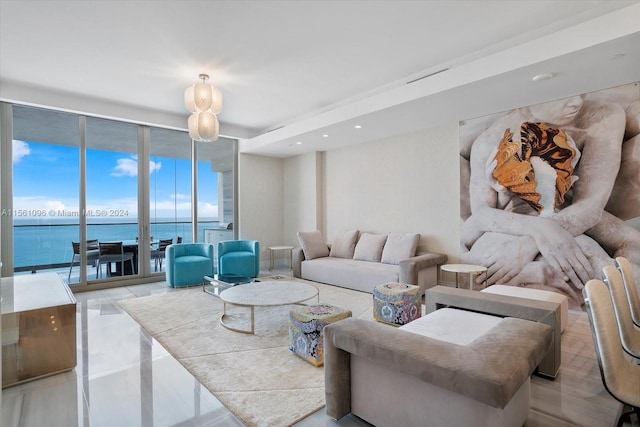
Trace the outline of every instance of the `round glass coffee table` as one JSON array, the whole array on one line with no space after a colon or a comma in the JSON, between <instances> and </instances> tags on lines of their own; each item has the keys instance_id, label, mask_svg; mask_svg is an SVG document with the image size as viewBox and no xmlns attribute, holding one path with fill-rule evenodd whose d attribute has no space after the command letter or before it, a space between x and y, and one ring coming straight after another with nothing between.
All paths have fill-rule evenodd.
<instances>
[{"instance_id":1,"label":"round glass coffee table","mask_svg":"<svg viewBox=\"0 0 640 427\"><path fill-rule=\"evenodd\" d=\"M254 311L255 307L277 306L299 304L314 298L319 302L319 290L314 286L304 283L289 281L263 281L244 284L223 290L219 296L224 304L223 313L220 318L220 324L228 330L249 334L254 334L255 330L254 325ZM227 304L235 306L250 308L250 329L240 329L229 326L225 322Z\"/></svg>"}]
</instances>

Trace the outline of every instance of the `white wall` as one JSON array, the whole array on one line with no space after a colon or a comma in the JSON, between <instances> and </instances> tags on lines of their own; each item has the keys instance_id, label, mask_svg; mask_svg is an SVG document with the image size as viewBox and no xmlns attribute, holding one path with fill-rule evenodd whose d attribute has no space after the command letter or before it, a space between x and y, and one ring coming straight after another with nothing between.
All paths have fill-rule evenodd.
<instances>
[{"instance_id":1,"label":"white wall","mask_svg":"<svg viewBox=\"0 0 640 427\"><path fill-rule=\"evenodd\" d=\"M283 207L269 204L270 208L280 212L284 219L283 232L279 241L270 241L270 244L298 245L296 233L301 230L321 230L330 243L336 232L355 228L370 232L418 232L423 236L420 243L421 249L448 254L451 260L457 260L459 241L459 164L458 123L446 126L322 153L313 153L285 159L283 166ZM241 194L243 220L263 222L260 217L253 217L246 211L258 209L253 197ZM275 164L269 157L250 156L252 163ZM249 171L241 167L242 175L250 174L255 177L255 170ZM241 193L248 189L242 184ZM265 238L274 236L263 232ZM276 198L281 197L274 188ZM253 228L258 224L248 224Z\"/></svg>"},{"instance_id":2,"label":"white wall","mask_svg":"<svg viewBox=\"0 0 640 427\"><path fill-rule=\"evenodd\" d=\"M329 243L338 232L351 229L377 233L396 232L417 232L421 234L420 249L447 254L451 257L457 257L459 236L459 202L460 201L458 123L390 138L376 142L325 152L325 187L326 237Z\"/></svg>"},{"instance_id":3,"label":"white wall","mask_svg":"<svg viewBox=\"0 0 640 427\"><path fill-rule=\"evenodd\" d=\"M362 231L379 233L394 232L416 232L422 235L419 249L448 254L450 263L458 260L460 204L458 122L449 125L322 153L312 153L286 159L280 159L241 153L239 159L240 237L258 239L263 247L284 244L298 246L296 231L320 229L329 243L337 232L356 228ZM266 252L261 259L269 260Z\"/></svg>"},{"instance_id":4,"label":"white wall","mask_svg":"<svg viewBox=\"0 0 640 427\"><path fill-rule=\"evenodd\" d=\"M283 244L297 246L298 242L296 235L297 231L307 231L318 230L323 231L324 226L323 215L322 194L320 190L323 186L322 173L323 153L315 152L286 159L284 165L284 216L285 220L284 229Z\"/></svg>"},{"instance_id":5,"label":"white wall","mask_svg":"<svg viewBox=\"0 0 640 427\"><path fill-rule=\"evenodd\" d=\"M261 249L261 264L268 267L269 257L267 250L268 246L283 244L284 224L283 208L284 204L283 194L284 190L283 183L283 159L246 154L239 154L238 165L238 199L239 221L238 235L240 239L250 239L260 241Z\"/></svg>"}]
</instances>

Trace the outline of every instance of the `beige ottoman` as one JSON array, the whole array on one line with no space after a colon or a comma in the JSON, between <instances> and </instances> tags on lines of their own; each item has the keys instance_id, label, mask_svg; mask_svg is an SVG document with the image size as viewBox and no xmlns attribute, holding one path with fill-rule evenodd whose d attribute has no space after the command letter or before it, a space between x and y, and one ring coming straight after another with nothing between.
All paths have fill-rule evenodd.
<instances>
[{"instance_id":1,"label":"beige ottoman","mask_svg":"<svg viewBox=\"0 0 640 427\"><path fill-rule=\"evenodd\" d=\"M561 307L560 317L560 329L562 333L564 331L568 321L568 298L565 296L559 293L537 289L527 288L514 286L494 284L482 290L482 292L525 298L552 302L559 303Z\"/></svg>"}]
</instances>

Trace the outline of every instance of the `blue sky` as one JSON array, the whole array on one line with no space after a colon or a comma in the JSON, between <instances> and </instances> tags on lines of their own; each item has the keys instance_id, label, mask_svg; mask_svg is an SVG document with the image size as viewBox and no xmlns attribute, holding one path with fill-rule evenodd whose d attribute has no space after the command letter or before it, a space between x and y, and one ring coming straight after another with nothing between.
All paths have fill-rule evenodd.
<instances>
[{"instance_id":1,"label":"blue sky","mask_svg":"<svg viewBox=\"0 0 640 427\"><path fill-rule=\"evenodd\" d=\"M14 210L45 210L48 218L53 218L58 211L78 211L79 151L77 147L18 141L13 141L13 190ZM137 157L133 154L87 149L87 209L96 212L100 210L120 212L119 221L127 217L137 219ZM154 157L150 161L150 185L151 219L173 219L177 207L177 217L190 217L191 195L190 161L186 160ZM198 172L199 186L199 218L204 219L217 219L217 205L218 197L217 172L212 172L208 162L199 162Z\"/></svg>"}]
</instances>

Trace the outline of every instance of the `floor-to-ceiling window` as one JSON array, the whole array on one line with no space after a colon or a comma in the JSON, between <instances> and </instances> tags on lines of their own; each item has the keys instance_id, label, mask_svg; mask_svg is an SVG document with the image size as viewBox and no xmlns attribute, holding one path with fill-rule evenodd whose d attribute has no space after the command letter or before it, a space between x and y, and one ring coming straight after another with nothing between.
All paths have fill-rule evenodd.
<instances>
[{"instance_id":1,"label":"floor-to-ceiling window","mask_svg":"<svg viewBox=\"0 0 640 427\"><path fill-rule=\"evenodd\" d=\"M11 153L10 173L4 172L2 199L3 213L11 212L11 219L2 221L2 236L11 242L9 253L3 252L3 258L11 257L10 265L3 267L3 276L56 271L73 286L102 281L116 282L124 278L142 278L161 274L165 271L164 254L159 249L160 241L170 239L173 243L205 240L205 229L228 229L233 239L232 225L235 212L234 194L236 141L223 138L211 143L193 143L187 132L19 105L5 104L10 112L12 132L2 134L3 153ZM123 252L132 254L133 262L102 264L99 259L99 242L123 242Z\"/></svg>"},{"instance_id":2,"label":"floor-to-ceiling window","mask_svg":"<svg viewBox=\"0 0 640 427\"><path fill-rule=\"evenodd\" d=\"M140 237L138 202L139 158L138 126L134 124L89 117L86 120L86 176L85 180L86 200L84 212L86 221L86 241L98 241L98 250L103 250L106 242L116 259L118 250L122 253L121 262L102 263L98 258L96 276L90 276L89 279L113 278L119 276L139 274L141 261L145 256L145 249L151 246L150 236ZM119 244L113 250L110 244Z\"/></svg>"},{"instance_id":3,"label":"floor-to-ceiling window","mask_svg":"<svg viewBox=\"0 0 640 427\"><path fill-rule=\"evenodd\" d=\"M80 217L78 192L79 174L79 116L75 114L18 106L13 106L13 138L11 142L12 174L12 193L11 208L5 209L4 214L11 217L12 228L4 231L5 238L12 235L13 247L13 270L17 273L30 273L45 269L69 267L74 254L72 242L79 242L79 223Z\"/></svg>"},{"instance_id":4,"label":"floor-to-ceiling window","mask_svg":"<svg viewBox=\"0 0 640 427\"><path fill-rule=\"evenodd\" d=\"M192 192L192 160L191 140L187 133L173 130L158 128L150 128L150 173L149 192L150 216L150 232L156 244L152 253L153 272L162 272L166 270L165 255L165 243L192 242L192 223L191 214Z\"/></svg>"}]
</instances>

